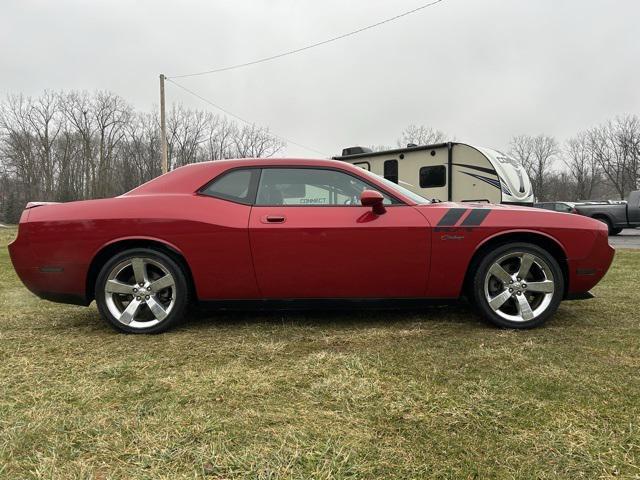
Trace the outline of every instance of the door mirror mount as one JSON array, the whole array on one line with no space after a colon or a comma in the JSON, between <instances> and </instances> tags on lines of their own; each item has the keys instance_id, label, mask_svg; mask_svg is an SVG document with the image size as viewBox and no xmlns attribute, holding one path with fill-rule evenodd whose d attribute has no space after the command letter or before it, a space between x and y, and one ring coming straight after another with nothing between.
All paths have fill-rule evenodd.
<instances>
[{"instance_id":1,"label":"door mirror mount","mask_svg":"<svg viewBox=\"0 0 640 480\"><path fill-rule=\"evenodd\" d=\"M367 207L371 207L374 214L379 215L383 214L387 211L383 203L384 199L383 195L380 192L372 190L364 190L360 196L360 200L362 205Z\"/></svg>"}]
</instances>

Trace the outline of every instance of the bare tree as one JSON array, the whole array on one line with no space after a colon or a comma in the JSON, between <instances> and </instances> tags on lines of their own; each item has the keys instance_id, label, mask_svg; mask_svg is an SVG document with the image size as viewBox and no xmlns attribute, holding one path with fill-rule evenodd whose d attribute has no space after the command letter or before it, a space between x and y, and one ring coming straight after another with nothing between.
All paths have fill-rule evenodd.
<instances>
[{"instance_id":1,"label":"bare tree","mask_svg":"<svg viewBox=\"0 0 640 480\"><path fill-rule=\"evenodd\" d=\"M234 138L237 132L236 124L216 115L212 120L211 125L203 154L210 160L215 160L233 157L235 151Z\"/></svg>"},{"instance_id":2,"label":"bare tree","mask_svg":"<svg viewBox=\"0 0 640 480\"><path fill-rule=\"evenodd\" d=\"M558 144L554 137L542 134L536 136L522 135L512 137L510 154L519 161L520 161L530 177L536 197L541 200L547 200L547 195L546 189L548 176L551 172L551 168L555 158L560 152Z\"/></svg>"},{"instance_id":3,"label":"bare tree","mask_svg":"<svg viewBox=\"0 0 640 480\"><path fill-rule=\"evenodd\" d=\"M630 116L618 117L588 131L589 147L591 152L600 166L604 174L614 187L620 198L625 199L629 191L638 188L638 180L640 176L640 120L636 115Z\"/></svg>"},{"instance_id":4,"label":"bare tree","mask_svg":"<svg viewBox=\"0 0 640 480\"><path fill-rule=\"evenodd\" d=\"M545 188L547 198L560 201L570 201L575 200L576 183L568 171L557 171L553 172L550 172L547 176Z\"/></svg>"},{"instance_id":5,"label":"bare tree","mask_svg":"<svg viewBox=\"0 0 640 480\"><path fill-rule=\"evenodd\" d=\"M90 198L93 194L92 186L95 185L95 166L94 162L95 142L95 132L97 128L94 117L91 114L92 102L91 98L87 92L71 92L67 94L60 94L60 100L63 112L80 140L82 154L79 163L77 166L80 178L77 186L80 190L76 193L81 198Z\"/></svg>"},{"instance_id":6,"label":"bare tree","mask_svg":"<svg viewBox=\"0 0 640 480\"><path fill-rule=\"evenodd\" d=\"M198 161L198 153L202 145L206 140L208 131L213 120L213 116L210 112L188 110L180 105L176 106L174 105L169 115L167 122L168 152L170 168L171 169Z\"/></svg>"},{"instance_id":7,"label":"bare tree","mask_svg":"<svg viewBox=\"0 0 640 480\"><path fill-rule=\"evenodd\" d=\"M422 125L418 126L413 124L407 127L401 132L400 137L396 139L396 146L394 147L382 144L378 144L370 145L369 148L375 152L390 150L397 148L404 148L411 144L416 145L430 145L438 143L442 143L448 140L448 135L442 131L438 130Z\"/></svg>"},{"instance_id":8,"label":"bare tree","mask_svg":"<svg viewBox=\"0 0 640 480\"><path fill-rule=\"evenodd\" d=\"M400 137L397 141L397 146L401 148L405 147L409 144L424 145L434 144L443 142L447 140L447 134L442 131L422 125L418 126L413 124L404 129Z\"/></svg>"},{"instance_id":9,"label":"bare tree","mask_svg":"<svg viewBox=\"0 0 640 480\"><path fill-rule=\"evenodd\" d=\"M385 145L371 145L367 148L370 148L373 152L377 152L390 150L395 148L397 147L393 147ZM402 147L400 148L405 148L403 147Z\"/></svg>"},{"instance_id":10,"label":"bare tree","mask_svg":"<svg viewBox=\"0 0 640 480\"><path fill-rule=\"evenodd\" d=\"M582 200L591 199L594 193L595 188L600 182L600 168L598 162L589 145L589 136L586 132L581 132L567 141L563 158L563 161L574 184L573 200Z\"/></svg>"},{"instance_id":11,"label":"bare tree","mask_svg":"<svg viewBox=\"0 0 640 480\"><path fill-rule=\"evenodd\" d=\"M530 178L532 178L534 172L533 163L533 141L531 136L526 135L513 136L510 142L510 155L520 162L526 171Z\"/></svg>"},{"instance_id":12,"label":"bare tree","mask_svg":"<svg viewBox=\"0 0 640 480\"><path fill-rule=\"evenodd\" d=\"M268 130L251 125L240 128L235 136L235 144L236 152L238 157L269 157L274 155L284 147L285 143L280 139L269 134Z\"/></svg>"},{"instance_id":13,"label":"bare tree","mask_svg":"<svg viewBox=\"0 0 640 480\"><path fill-rule=\"evenodd\" d=\"M27 118L31 128L31 132L34 137L36 160L39 164L43 191L44 196L50 197L53 194L57 164L54 147L59 133L62 127L61 118L62 114L59 108L58 95L51 92L45 91L43 95L33 101L30 100L30 107Z\"/></svg>"},{"instance_id":14,"label":"bare tree","mask_svg":"<svg viewBox=\"0 0 640 480\"><path fill-rule=\"evenodd\" d=\"M110 177L113 173L116 149L126 134L126 127L130 121L132 110L121 97L108 92L98 92L95 96L92 106L92 113L95 119L96 131L98 146L97 151L98 155L96 160L97 170L92 187L93 195L97 197L104 197L111 193L113 184Z\"/></svg>"},{"instance_id":15,"label":"bare tree","mask_svg":"<svg viewBox=\"0 0 640 480\"><path fill-rule=\"evenodd\" d=\"M41 191L41 169L36 154L37 148L31 127L30 117L32 105L31 100L21 96L9 96L0 108L0 128L2 132L0 150L2 157L4 170L13 175L21 186L20 191L23 195L16 201L21 202L26 198L39 195Z\"/></svg>"},{"instance_id":16,"label":"bare tree","mask_svg":"<svg viewBox=\"0 0 640 480\"><path fill-rule=\"evenodd\" d=\"M159 120L157 114L137 113L130 118L125 130L125 140L120 149L119 168L123 174L116 177L118 183L116 187L120 191L127 191L161 174L160 160L160 137Z\"/></svg>"},{"instance_id":17,"label":"bare tree","mask_svg":"<svg viewBox=\"0 0 640 480\"><path fill-rule=\"evenodd\" d=\"M80 198L84 198L82 194L84 187L84 176L82 168L84 156L83 139L74 129L70 123L65 119L62 126L62 130L59 136L55 147L58 160L58 169L56 193L54 201L68 201Z\"/></svg>"}]
</instances>

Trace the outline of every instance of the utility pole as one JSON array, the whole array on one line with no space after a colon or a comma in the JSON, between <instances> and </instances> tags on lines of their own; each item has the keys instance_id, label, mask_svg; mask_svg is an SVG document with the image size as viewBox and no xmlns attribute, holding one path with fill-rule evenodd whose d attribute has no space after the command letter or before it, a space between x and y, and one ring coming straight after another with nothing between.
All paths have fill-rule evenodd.
<instances>
[{"instance_id":1,"label":"utility pole","mask_svg":"<svg viewBox=\"0 0 640 480\"><path fill-rule=\"evenodd\" d=\"M168 153L166 131L165 101L165 87L164 89L165 75L160 73L160 112L161 134L161 142L162 156L161 160L162 172L163 174L168 172Z\"/></svg>"}]
</instances>

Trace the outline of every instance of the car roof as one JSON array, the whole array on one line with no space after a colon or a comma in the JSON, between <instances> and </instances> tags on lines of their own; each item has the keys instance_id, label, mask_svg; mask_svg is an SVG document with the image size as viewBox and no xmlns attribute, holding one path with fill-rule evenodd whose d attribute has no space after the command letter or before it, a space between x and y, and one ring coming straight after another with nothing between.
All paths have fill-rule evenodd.
<instances>
[{"instance_id":1,"label":"car roof","mask_svg":"<svg viewBox=\"0 0 640 480\"><path fill-rule=\"evenodd\" d=\"M201 188L222 172L235 168L282 166L296 166L334 168L357 174L361 172L361 168L342 161L322 159L288 158L244 158L242 159L230 159L210 161L190 164L178 168L160 176L124 194L124 196L164 194L178 194L193 193ZM378 186L384 189L383 185Z\"/></svg>"}]
</instances>

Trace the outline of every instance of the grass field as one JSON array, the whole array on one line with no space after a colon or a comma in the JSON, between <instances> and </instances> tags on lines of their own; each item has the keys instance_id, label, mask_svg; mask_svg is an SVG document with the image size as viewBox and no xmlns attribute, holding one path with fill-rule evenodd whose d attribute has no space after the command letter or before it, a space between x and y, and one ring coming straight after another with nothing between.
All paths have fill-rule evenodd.
<instances>
[{"instance_id":1,"label":"grass field","mask_svg":"<svg viewBox=\"0 0 640 480\"><path fill-rule=\"evenodd\" d=\"M502 331L484 325L463 305L408 312L366 312L271 314L230 314L191 319L166 335L130 336L115 333L99 319L96 309L65 306L38 300L23 287L15 275L5 247L16 231L0 229L0 478L30 478L213 478L314 478L640 478L640 252L620 251L606 279L595 290L596 300L564 303L547 327L531 331Z\"/></svg>"}]
</instances>

